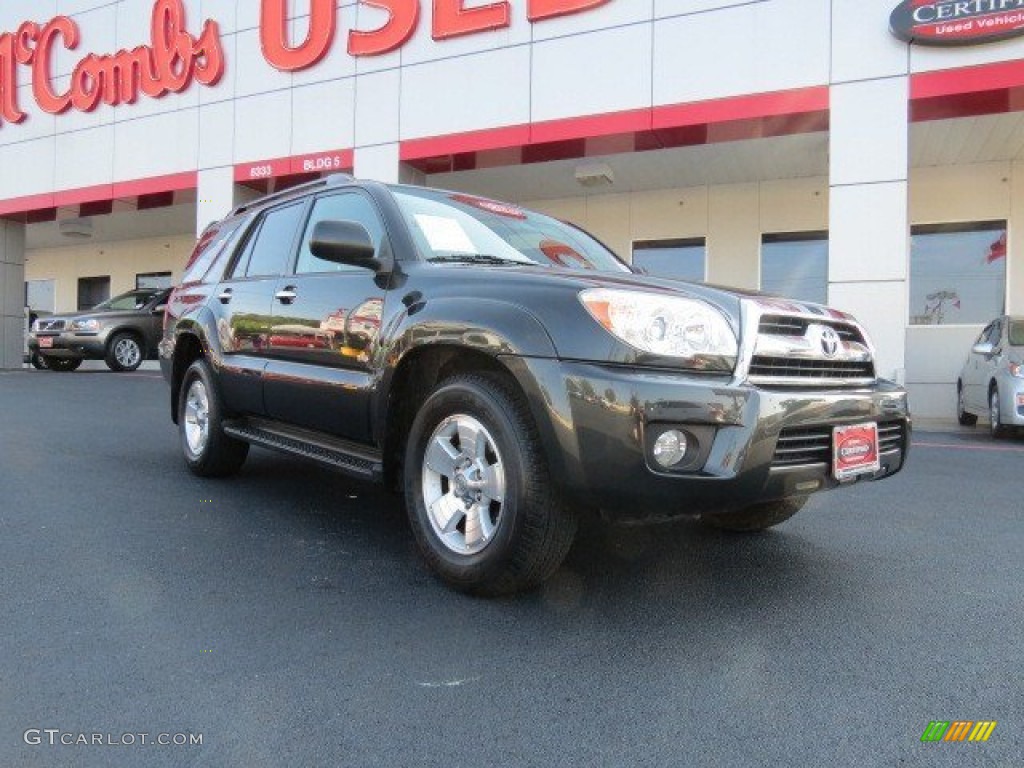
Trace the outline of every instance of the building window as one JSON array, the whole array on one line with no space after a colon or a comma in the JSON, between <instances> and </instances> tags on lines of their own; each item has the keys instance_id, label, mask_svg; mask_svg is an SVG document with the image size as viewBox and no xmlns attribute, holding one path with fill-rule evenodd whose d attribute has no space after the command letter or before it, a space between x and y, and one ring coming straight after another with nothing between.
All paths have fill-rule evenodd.
<instances>
[{"instance_id":1,"label":"building window","mask_svg":"<svg viewBox=\"0 0 1024 768\"><path fill-rule=\"evenodd\" d=\"M89 309L110 298L110 276L101 276L99 277L87 277L78 279L78 304L77 309L80 311Z\"/></svg>"},{"instance_id":2,"label":"building window","mask_svg":"<svg viewBox=\"0 0 1024 768\"><path fill-rule=\"evenodd\" d=\"M162 272L140 273L136 275L136 289L164 289L172 287L172 273L168 271Z\"/></svg>"},{"instance_id":3,"label":"building window","mask_svg":"<svg viewBox=\"0 0 1024 768\"><path fill-rule=\"evenodd\" d=\"M1007 221L989 221L972 223L914 226L911 231L910 294L910 321L912 325L984 324L1003 313L1005 302L1007 239Z\"/></svg>"},{"instance_id":4,"label":"building window","mask_svg":"<svg viewBox=\"0 0 1024 768\"><path fill-rule=\"evenodd\" d=\"M806 232L762 235L761 262L761 290L766 293L799 300L823 304L827 303L828 232Z\"/></svg>"},{"instance_id":5,"label":"building window","mask_svg":"<svg viewBox=\"0 0 1024 768\"><path fill-rule=\"evenodd\" d=\"M695 282L703 282L706 278L706 247L704 238L689 238L687 239L674 239L637 241L633 242L632 261L633 265L642 269L648 274L653 276L677 278Z\"/></svg>"}]
</instances>

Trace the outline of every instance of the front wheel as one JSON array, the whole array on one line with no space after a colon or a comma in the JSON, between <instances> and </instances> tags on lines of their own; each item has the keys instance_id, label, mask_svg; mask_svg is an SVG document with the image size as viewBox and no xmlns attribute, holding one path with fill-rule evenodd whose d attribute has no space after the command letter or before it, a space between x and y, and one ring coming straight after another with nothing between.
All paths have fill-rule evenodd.
<instances>
[{"instance_id":1,"label":"front wheel","mask_svg":"<svg viewBox=\"0 0 1024 768\"><path fill-rule=\"evenodd\" d=\"M974 426L977 422L978 416L966 411L966 403L964 390L962 384L958 383L957 394L957 411L958 423L962 426Z\"/></svg>"},{"instance_id":2,"label":"front wheel","mask_svg":"<svg viewBox=\"0 0 1024 768\"><path fill-rule=\"evenodd\" d=\"M30 355L30 365L37 370L46 370L50 367L45 357L37 352L35 352Z\"/></svg>"},{"instance_id":3,"label":"front wheel","mask_svg":"<svg viewBox=\"0 0 1024 768\"><path fill-rule=\"evenodd\" d=\"M109 369L116 372L130 372L138 369L142 362L144 357L142 345L137 337L129 333L118 333L113 337L108 345L105 361Z\"/></svg>"},{"instance_id":4,"label":"front wheel","mask_svg":"<svg viewBox=\"0 0 1024 768\"><path fill-rule=\"evenodd\" d=\"M989 423L991 436L996 439L1006 437L1009 431L1007 427L1002 424L1001 418L1000 399L997 386L992 386L989 397Z\"/></svg>"},{"instance_id":5,"label":"front wheel","mask_svg":"<svg viewBox=\"0 0 1024 768\"><path fill-rule=\"evenodd\" d=\"M735 512L706 514L701 517L701 523L709 527L734 532L757 532L773 527L789 519L802 509L808 497L796 497L770 502L763 502L749 506Z\"/></svg>"},{"instance_id":6,"label":"front wheel","mask_svg":"<svg viewBox=\"0 0 1024 768\"><path fill-rule=\"evenodd\" d=\"M249 449L248 443L234 439L225 434L222 427L223 407L213 382L209 367L205 360L199 359L192 363L186 372L183 380L178 403L178 422L184 457L187 466L194 474L204 477L220 477L233 474L239 470L246 459Z\"/></svg>"},{"instance_id":7,"label":"front wheel","mask_svg":"<svg viewBox=\"0 0 1024 768\"><path fill-rule=\"evenodd\" d=\"M571 546L576 530L576 518L555 493L535 425L521 396L505 378L490 374L465 374L445 381L430 395L414 419L406 448L404 482L407 510L417 543L430 568L456 590L481 595L509 594L538 586L558 568Z\"/></svg>"}]
</instances>

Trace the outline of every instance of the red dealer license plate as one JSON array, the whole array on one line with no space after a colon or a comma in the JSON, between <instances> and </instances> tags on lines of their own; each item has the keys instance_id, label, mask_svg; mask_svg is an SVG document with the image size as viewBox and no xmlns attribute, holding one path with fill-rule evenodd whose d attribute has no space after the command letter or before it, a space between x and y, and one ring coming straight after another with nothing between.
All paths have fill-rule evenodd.
<instances>
[{"instance_id":1,"label":"red dealer license plate","mask_svg":"<svg viewBox=\"0 0 1024 768\"><path fill-rule=\"evenodd\" d=\"M876 423L842 426L834 428L833 443L833 465L835 478L841 481L863 474L870 474L880 470L878 438L878 429Z\"/></svg>"},{"instance_id":2,"label":"red dealer license plate","mask_svg":"<svg viewBox=\"0 0 1024 768\"><path fill-rule=\"evenodd\" d=\"M39 337L38 342L40 348L52 348L54 343L53 337Z\"/></svg>"}]
</instances>

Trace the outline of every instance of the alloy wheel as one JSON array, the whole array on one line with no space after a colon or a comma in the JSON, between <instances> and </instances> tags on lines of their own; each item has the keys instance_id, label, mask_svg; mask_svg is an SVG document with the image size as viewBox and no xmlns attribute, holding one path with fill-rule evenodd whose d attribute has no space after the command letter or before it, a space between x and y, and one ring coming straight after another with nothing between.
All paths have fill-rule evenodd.
<instances>
[{"instance_id":1,"label":"alloy wheel","mask_svg":"<svg viewBox=\"0 0 1024 768\"><path fill-rule=\"evenodd\" d=\"M196 456L201 455L205 448L209 438L209 400L205 385L200 379L195 379L190 385L186 397L184 418L185 426L185 437L189 451Z\"/></svg>"},{"instance_id":2,"label":"alloy wheel","mask_svg":"<svg viewBox=\"0 0 1024 768\"><path fill-rule=\"evenodd\" d=\"M506 483L503 461L493 436L479 420L469 415L453 415L443 420L433 432L425 447L421 482L423 498L429 520L434 532L448 550L459 555L474 555L484 550L493 539L499 527L506 493Z\"/></svg>"}]
</instances>

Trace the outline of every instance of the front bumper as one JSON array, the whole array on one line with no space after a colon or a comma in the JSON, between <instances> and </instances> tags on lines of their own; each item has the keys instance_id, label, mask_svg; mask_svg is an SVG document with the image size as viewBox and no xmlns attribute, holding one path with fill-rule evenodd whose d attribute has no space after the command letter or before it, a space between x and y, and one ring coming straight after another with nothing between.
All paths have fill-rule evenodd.
<instances>
[{"instance_id":1,"label":"front bumper","mask_svg":"<svg viewBox=\"0 0 1024 768\"><path fill-rule=\"evenodd\" d=\"M1003 425L1010 426L1020 427L1024 426L1024 380L1007 374L998 378L997 382L1000 400L1000 418Z\"/></svg>"},{"instance_id":2,"label":"front bumper","mask_svg":"<svg viewBox=\"0 0 1024 768\"><path fill-rule=\"evenodd\" d=\"M566 361L508 358L506 362L526 389L552 464L553 479L572 499L625 518L673 517L739 509L758 502L803 495L859 481L886 477L901 470L908 450L911 426L905 390L885 380L858 389L772 389L720 378ZM881 450L879 472L842 483L833 476L830 441L833 427L870 422L884 425L887 438ZM696 428L708 441L697 466L684 474L652 468L647 432L667 425ZM790 440L809 434L826 446L803 461L777 455L781 435Z\"/></svg>"},{"instance_id":3,"label":"front bumper","mask_svg":"<svg viewBox=\"0 0 1024 768\"><path fill-rule=\"evenodd\" d=\"M107 334L103 333L82 334L66 331L58 334L30 334L27 341L28 350L30 355L37 352L45 357L51 357L75 359L103 359L106 354L106 348ZM46 338L51 339L52 346L44 347L40 345L39 338Z\"/></svg>"}]
</instances>

